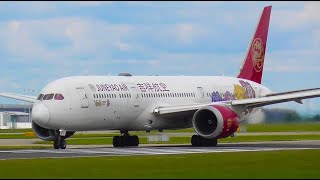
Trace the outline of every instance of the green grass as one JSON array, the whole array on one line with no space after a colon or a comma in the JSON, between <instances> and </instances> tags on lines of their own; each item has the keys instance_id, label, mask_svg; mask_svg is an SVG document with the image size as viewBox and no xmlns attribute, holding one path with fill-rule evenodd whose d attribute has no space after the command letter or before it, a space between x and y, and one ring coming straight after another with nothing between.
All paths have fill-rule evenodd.
<instances>
[{"instance_id":1,"label":"green grass","mask_svg":"<svg viewBox=\"0 0 320 180\"><path fill-rule=\"evenodd\" d=\"M218 142L232 143L233 142L247 142L268 141L285 141L306 140L320 140L320 135L318 134L315 135L309 134L305 135L268 135L246 136L242 136L230 137L222 139L219 139ZM70 145L95 145L108 144L112 144L112 137L102 137L98 138L92 137L94 138L71 138L67 139L67 144ZM140 140L140 144L189 144L190 142L191 137L170 137L170 141L160 141L148 142L146 137L140 137L139 140ZM52 144L52 141L46 141L38 140L40 141L36 141L36 144Z\"/></svg>"},{"instance_id":2,"label":"green grass","mask_svg":"<svg viewBox=\"0 0 320 180\"><path fill-rule=\"evenodd\" d=\"M243 127L245 127L247 132L292 132L311 131L320 131L320 123L296 123L292 124L251 124L243 125Z\"/></svg>"},{"instance_id":3,"label":"green grass","mask_svg":"<svg viewBox=\"0 0 320 180\"><path fill-rule=\"evenodd\" d=\"M319 169L320 163L320 150L288 150L286 151L248 152L209 153L202 154L198 154L142 156L122 156L100 157L48 159L36 159L10 160L0 161L0 170L1 168L0 178L38 178L78 178L85 179L102 178L106 179L113 178L147 179L164 178L211 178L234 178L238 179L243 178L293 178L297 179L310 178L320 178L320 173Z\"/></svg>"},{"instance_id":4,"label":"green grass","mask_svg":"<svg viewBox=\"0 0 320 180\"><path fill-rule=\"evenodd\" d=\"M35 145L32 145L34 146L0 146L0 150L13 150L28 149L52 149L52 146L43 146L37 145L39 146Z\"/></svg>"},{"instance_id":5,"label":"green grass","mask_svg":"<svg viewBox=\"0 0 320 180\"><path fill-rule=\"evenodd\" d=\"M25 134L0 134L0 139L28 139L37 138L35 137L26 136Z\"/></svg>"},{"instance_id":6,"label":"green grass","mask_svg":"<svg viewBox=\"0 0 320 180\"><path fill-rule=\"evenodd\" d=\"M0 134L3 133L21 133L33 131L31 130L33 129L29 128L27 129L0 129Z\"/></svg>"}]
</instances>

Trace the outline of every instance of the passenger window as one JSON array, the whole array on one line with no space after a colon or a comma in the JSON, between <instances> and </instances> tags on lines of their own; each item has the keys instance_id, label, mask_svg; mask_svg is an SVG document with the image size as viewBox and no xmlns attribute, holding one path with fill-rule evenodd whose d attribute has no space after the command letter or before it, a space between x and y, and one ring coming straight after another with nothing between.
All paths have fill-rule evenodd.
<instances>
[{"instance_id":1,"label":"passenger window","mask_svg":"<svg viewBox=\"0 0 320 180\"><path fill-rule=\"evenodd\" d=\"M51 100L53 98L54 94L46 94L43 98L43 100Z\"/></svg>"},{"instance_id":2,"label":"passenger window","mask_svg":"<svg viewBox=\"0 0 320 180\"><path fill-rule=\"evenodd\" d=\"M45 94L39 94L39 95L37 99L38 100L42 100L42 99L44 95Z\"/></svg>"},{"instance_id":3,"label":"passenger window","mask_svg":"<svg viewBox=\"0 0 320 180\"><path fill-rule=\"evenodd\" d=\"M59 93L55 94L54 99L57 100L63 100L64 98L62 94L57 94Z\"/></svg>"}]
</instances>

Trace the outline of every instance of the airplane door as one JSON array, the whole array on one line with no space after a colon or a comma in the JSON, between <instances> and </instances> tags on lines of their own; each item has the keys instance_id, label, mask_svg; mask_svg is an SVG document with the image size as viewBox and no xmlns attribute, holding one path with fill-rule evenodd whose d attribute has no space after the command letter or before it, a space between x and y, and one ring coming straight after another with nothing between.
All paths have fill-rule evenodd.
<instances>
[{"instance_id":1,"label":"airplane door","mask_svg":"<svg viewBox=\"0 0 320 180\"><path fill-rule=\"evenodd\" d=\"M201 102L199 103L204 102L204 98L205 94L203 88L201 87L197 87L200 97L199 102Z\"/></svg>"},{"instance_id":2,"label":"airplane door","mask_svg":"<svg viewBox=\"0 0 320 180\"><path fill-rule=\"evenodd\" d=\"M139 102L140 98L136 88L135 86L131 86L130 88L132 93L133 109L133 111L138 111L139 107L140 107L140 103Z\"/></svg>"},{"instance_id":3,"label":"airplane door","mask_svg":"<svg viewBox=\"0 0 320 180\"><path fill-rule=\"evenodd\" d=\"M83 88L76 88L77 91L79 95L81 103L81 108L88 108L88 104L89 105L85 89Z\"/></svg>"}]
</instances>

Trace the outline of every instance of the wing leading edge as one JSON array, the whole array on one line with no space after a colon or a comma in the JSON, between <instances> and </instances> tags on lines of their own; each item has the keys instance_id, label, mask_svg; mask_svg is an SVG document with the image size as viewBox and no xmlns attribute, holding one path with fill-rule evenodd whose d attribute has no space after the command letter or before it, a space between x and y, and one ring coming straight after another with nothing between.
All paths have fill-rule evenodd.
<instances>
[{"instance_id":1,"label":"wing leading edge","mask_svg":"<svg viewBox=\"0 0 320 180\"><path fill-rule=\"evenodd\" d=\"M8 93L0 93L0 96L13 99L24 101L34 103L37 99L38 98L34 96L30 96L18 94Z\"/></svg>"},{"instance_id":2,"label":"wing leading edge","mask_svg":"<svg viewBox=\"0 0 320 180\"><path fill-rule=\"evenodd\" d=\"M302 90L285 92L281 93L274 94L270 94L263 97L248 99L235 100L227 101L216 102L203 104L194 104L175 106L163 106L155 108L153 113L160 115L173 113L177 113L181 112L198 110L200 108L204 106L211 105L224 105L234 107L240 107L246 109L261 107L267 105L275 104L285 102L294 101L300 103L302 103L302 99L314 98L315 97L320 97L320 88L317 88L313 89L306 89Z\"/></svg>"}]
</instances>

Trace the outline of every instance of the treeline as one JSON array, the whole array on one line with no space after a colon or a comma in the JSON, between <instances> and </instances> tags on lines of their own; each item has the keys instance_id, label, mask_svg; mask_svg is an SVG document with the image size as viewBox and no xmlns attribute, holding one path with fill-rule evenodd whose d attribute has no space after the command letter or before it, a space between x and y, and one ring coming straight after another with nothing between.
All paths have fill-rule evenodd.
<instances>
[{"instance_id":1,"label":"treeline","mask_svg":"<svg viewBox=\"0 0 320 180\"><path fill-rule=\"evenodd\" d=\"M284 119L285 122L303 122L301 121L306 122L320 122L320 116L319 114L315 115L309 115L311 116L303 115L298 114L300 113L295 112L293 113L291 113L287 114L285 118Z\"/></svg>"}]
</instances>

